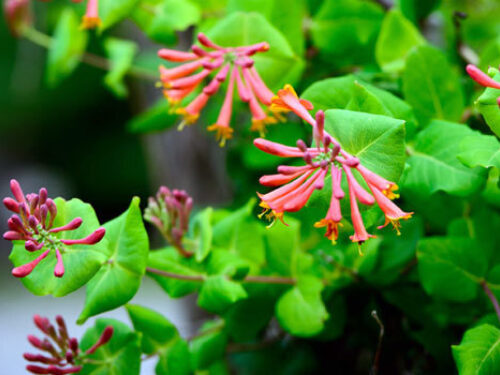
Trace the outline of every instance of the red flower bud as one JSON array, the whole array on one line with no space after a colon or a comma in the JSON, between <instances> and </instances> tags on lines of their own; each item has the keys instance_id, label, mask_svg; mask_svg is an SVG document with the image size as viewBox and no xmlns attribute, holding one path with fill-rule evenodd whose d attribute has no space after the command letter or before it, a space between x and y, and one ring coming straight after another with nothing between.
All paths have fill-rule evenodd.
<instances>
[{"instance_id":1,"label":"red flower bud","mask_svg":"<svg viewBox=\"0 0 500 375\"><path fill-rule=\"evenodd\" d=\"M89 355L94 353L99 347L108 343L112 336L114 330L112 326L107 326L104 330L99 339L93 346L86 351L86 355L87 353Z\"/></svg>"},{"instance_id":2,"label":"red flower bud","mask_svg":"<svg viewBox=\"0 0 500 375\"><path fill-rule=\"evenodd\" d=\"M88 244L90 245L95 244L102 240L105 234L105 228L101 227L88 236L82 239L74 240L61 240L61 242L67 245L82 244Z\"/></svg>"}]
</instances>

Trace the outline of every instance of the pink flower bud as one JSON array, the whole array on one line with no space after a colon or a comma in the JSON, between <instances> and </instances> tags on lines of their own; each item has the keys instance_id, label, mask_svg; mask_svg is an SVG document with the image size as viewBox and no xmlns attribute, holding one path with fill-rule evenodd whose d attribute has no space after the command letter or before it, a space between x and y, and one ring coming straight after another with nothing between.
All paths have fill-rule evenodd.
<instances>
[{"instance_id":1,"label":"pink flower bud","mask_svg":"<svg viewBox=\"0 0 500 375\"><path fill-rule=\"evenodd\" d=\"M23 356L27 361L34 362L39 362L47 364L56 364L60 363L60 360L56 358L52 358L48 357L38 354L24 353Z\"/></svg>"},{"instance_id":2,"label":"pink flower bud","mask_svg":"<svg viewBox=\"0 0 500 375\"><path fill-rule=\"evenodd\" d=\"M48 198L46 202L47 207L50 214L50 218L49 223L47 226L47 228L51 228L54 220L57 214L57 207L55 203L52 199Z\"/></svg>"},{"instance_id":3,"label":"pink flower bud","mask_svg":"<svg viewBox=\"0 0 500 375\"><path fill-rule=\"evenodd\" d=\"M306 152L307 150L307 146L303 140L302 139L298 139L300 140L297 140L296 144L299 149L303 152Z\"/></svg>"},{"instance_id":4,"label":"pink flower bud","mask_svg":"<svg viewBox=\"0 0 500 375\"><path fill-rule=\"evenodd\" d=\"M23 192L17 180L13 179L11 179L10 183L10 187L13 194L15 198L18 202L25 202L25 197Z\"/></svg>"},{"instance_id":5,"label":"pink flower bud","mask_svg":"<svg viewBox=\"0 0 500 375\"><path fill-rule=\"evenodd\" d=\"M35 347L39 349L43 349L42 341L38 338L37 337L32 335L28 335L28 341Z\"/></svg>"},{"instance_id":6,"label":"pink flower bud","mask_svg":"<svg viewBox=\"0 0 500 375\"><path fill-rule=\"evenodd\" d=\"M39 244L38 244L32 240L29 240L25 242L25 249L28 251L32 252L37 251L43 248L44 244L43 242Z\"/></svg>"},{"instance_id":7,"label":"pink flower bud","mask_svg":"<svg viewBox=\"0 0 500 375\"><path fill-rule=\"evenodd\" d=\"M77 217L67 224L63 226L55 228L50 229L49 232L53 233L57 233L57 232L74 230L80 227L83 221L80 217Z\"/></svg>"},{"instance_id":8,"label":"pink flower bud","mask_svg":"<svg viewBox=\"0 0 500 375\"><path fill-rule=\"evenodd\" d=\"M79 349L78 340L75 338L71 338L69 341L69 347L74 354L77 355L79 351Z\"/></svg>"},{"instance_id":9,"label":"pink flower bud","mask_svg":"<svg viewBox=\"0 0 500 375\"><path fill-rule=\"evenodd\" d=\"M29 226L36 232L38 233L38 228L39 222L35 216L29 216L28 221Z\"/></svg>"},{"instance_id":10,"label":"pink flower bud","mask_svg":"<svg viewBox=\"0 0 500 375\"><path fill-rule=\"evenodd\" d=\"M57 324L59 328L59 334L66 342L69 338L66 323L65 323L64 319L61 315L57 315L55 318Z\"/></svg>"},{"instance_id":11,"label":"pink flower bud","mask_svg":"<svg viewBox=\"0 0 500 375\"><path fill-rule=\"evenodd\" d=\"M204 46L208 48L220 50L220 49L224 49L222 47L216 44L209 39L206 35L202 33L198 33L197 38L200 43Z\"/></svg>"},{"instance_id":12,"label":"pink flower bud","mask_svg":"<svg viewBox=\"0 0 500 375\"><path fill-rule=\"evenodd\" d=\"M12 275L19 278L24 277L29 275L38 264L41 260L42 260L49 254L50 250L51 249L48 249L36 259L24 265L17 267L12 270Z\"/></svg>"},{"instance_id":13,"label":"pink flower bud","mask_svg":"<svg viewBox=\"0 0 500 375\"><path fill-rule=\"evenodd\" d=\"M51 325L48 319L37 314L36 313L33 317L33 320L35 324L40 330L46 334L49 334L51 331L50 326L51 328Z\"/></svg>"},{"instance_id":14,"label":"pink flower bud","mask_svg":"<svg viewBox=\"0 0 500 375\"><path fill-rule=\"evenodd\" d=\"M500 89L500 82L495 81L495 80L490 77L485 73L483 73L480 69L473 65L469 63L466 67L466 70L470 77L474 80L481 85L485 87L489 87L493 88Z\"/></svg>"},{"instance_id":15,"label":"pink flower bud","mask_svg":"<svg viewBox=\"0 0 500 375\"><path fill-rule=\"evenodd\" d=\"M99 347L108 343L112 336L114 330L112 326L107 326L104 330L99 339L93 346L86 351L87 356L88 355L93 354Z\"/></svg>"},{"instance_id":16,"label":"pink flower bud","mask_svg":"<svg viewBox=\"0 0 500 375\"><path fill-rule=\"evenodd\" d=\"M200 57L204 57L209 55L209 53L208 52L204 50L200 47L196 45L193 45L191 48L192 52L198 56Z\"/></svg>"},{"instance_id":17,"label":"pink flower bud","mask_svg":"<svg viewBox=\"0 0 500 375\"><path fill-rule=\"evenodd\" d=\"M3 234L3 238L6 240L12 241L16 240L20 240L24 239L24 235L18 232L14 231L8 231Z\"/></svg>"},{"instance_id":18,"label":"pink flower bud","mask_svg":"<svg viewBox=\"0 0 500 375\"><path fill-rule=\"evenodd\" d=\"M193 53L180 51L169 49L163 48L158 51L158 55L159 57L168 61L177 62L182 62L196 59L198 56Z\"/></svg>"},{"instance_id":19,"label":"pink flower bud","mask_svg":"<svg viewBox=\"0 0 500 375\"><path fill-rule=\"evenodd\" d=\"M74 355L69 351L68 351L65 356L65 358L67 362L72 364L73 362L74 364Z\"/></svg>"},{"instance_id":20,"label":"pink flower bud","mask_svg":"<svg viewBox=\"0 0 500 375\"><path fill-rule=\"evenodd\" d=\"M5 198L4 198L3 202L6 208L10 211L17 213L19 213L19 211L18 202L13 199L9 197Z\"/></svg>"},{"instance_id":21,"label":"pink flower bud","mask_svg":"<svg viewBox=\"0 0 500 375\"><path fill-rule=\"evenodd\" d=\"M13 231L14 231L25 234L26 232L24 228L24 226L20 218L16 215L12 215L8 220L8 227Z\"/></svg>"},{"instance_id":22,"label":"pink flower bud","mask_svg":"<svg viewBox=\"0 0 500 375\"><path fill-rule=\"evenodd\" d=\"M105 234L105 228L101 227L94 231L93 233L86 237L82 239L76 240L61 240L61 242L67 245L81 244L85 244L92 245L97 243L102 240Z\"/></svg>"},{"instance_id":23,"label":"pink flower bud","mask_svg":"<svg viewBox=\"0 0 500 375\"><path fill-rule=\"evenodd\" d=\"M54 275L59 278L63 276L65 271L63 263L62 256L59 250L60 249L56 249L56 254L57 262L54 271Z\"/></svg>"},{"instance_id":24,"label":"pink flower bud","mask_svg":"<svg viewBox=\"0 0 500 375\"><path fill-rule=\"evenodd\" d=\"M48 197L47 189L45 188L41 188L39 191L39 205L43 205L46 201Z\"/></svg>"}]
</instances>

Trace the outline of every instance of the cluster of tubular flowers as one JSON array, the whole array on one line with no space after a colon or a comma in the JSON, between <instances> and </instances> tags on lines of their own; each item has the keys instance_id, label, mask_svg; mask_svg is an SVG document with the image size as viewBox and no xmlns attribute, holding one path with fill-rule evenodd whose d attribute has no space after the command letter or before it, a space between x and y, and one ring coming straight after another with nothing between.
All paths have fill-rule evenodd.
<instances>
[{"instance_id":1,"label":"cluster of tubular flowers","mask_svg":"<svg viewBox=\"0 0 500 375\"><path fill-rule=\"evenodd\" d=\"M196 45L191 46L191 53L168 49L161 49L158 53L159 57L172 62L182 62L182 64L170 69L160 66L160 73L164 95L176 113L182 115L183 119L179 127L181 129L187 124L193 124L199 117L200 113L210 98L216 93L223 82L228 80L225 98L216 123L209 126L207 130L216 132L216 137L222 146L232 137L233 131L230 125L232 112L234 91L236 90L241 100L249 105L252 116L252 123L251 130L260 132L261 136L265 133L266 125L275 123L281 118L279 111L270 114L266 107L270 106L273 95L260 76L254 65L254 60L250 57L257 53L268 51L269 45L265 42L247 46L233 47L222 47L214 43L201 32L198 36L199 41L208 51ZM214 74L211 80L191 102L185 107L180 107L181 101L191 93L212 73Z\"/></svg>"},{"instance_id":2,"label":"cluster of tubular flowers","mask_svg":"<svg viewBox=\"0 0 500 375\"><path fill-rule=\"evenodd\" d=\"M33 319L36 326L46 337L42 339L32 335L28 335L28 340L32 346L47 354L40 354L24 353L24 358L30 362L37 362L43 364L44 366L30 364L26 366L27 371L36 374L44 374L61 375L77 373L82 370L82 364L85 363L86 356L93 354L100 347L108 343L112 336L114 331L112 326L107 326L96 343L85 352L80 352L78 340L69 336L66 324L62 316L56 316L57 329L47 318L35 315Z\"/></svg>"},{"instance_id":3,"label":"cluster of tubular flowers","mask_svg":"<svg viewBox=\"0 0 500 375\"><path fill-rule=\"evenodd\" d=\"M500 82L496 81L487 74L483 72L477 67L469 63L466 67L467 72L472 79L482 86L491 88L500 89ZM497 103L500 108L500 95L497 99Z\"/></svg>"},{"instance_id":4,"label":"cluster of tubular flowers","mask_svg":"<svg viewBox=\"0 0 500 375\"><path fill-rule=\"evenodd\" d=\"M155 226L169 243L173 246L184 256L188 257L193 254L186 250L183 245L183 238L188 231L189 223L189 219L193 205L193 199L183 190L173 189L171 192L166 186L161 186L158 191L155 198L150 196L148 206L145 211L144 218Z\"/></svg>"},{"instance_id":5,"label":"cluster of tubular flowers","mask_svg":"<svg viewBox=\"0 0 500 375\"><path fill-rule=\"evenodd\" d=\"M7 221L9 230L3 234L3 238L12 241L24 241L25 249L30 252L42 252L37 258L30 262L13 269L12 274L17 277L24 277L30 274L38 264L52 252L54 252L57 260L54 272L55 277L61 277L65 274L62 254L67 250L67 246L79 244L93 245L101 241L105 234L105 229L101 227L85 238L76 240L59 239L57 233L74 230L80 227L82 223L82 218L75 218L64 226L52 227L57 213L57 207L53 200L48 197L46 188L41 188L38 194L32 193L25 196L17 180L10 180L10 187L14 198L4 198L3 202L7 209L15 213Z\"/></svg>"},{"instance_id":6,"label":"cluster of tubular flowers","mask_svg":"<svg viewBox=\"0 0 500 375\"><path fill-rule=\"evenodd\" d=\"M323 189L326 178L331 179L332 190L330 204L325 217L316 223L314 227L326 227L326 237L335 242L338 237L338 228L343 217L341 210L340 202L346 195L341 184L344 175L347 181L352 223L354 228L354 234L350 237L353 242L361 243L374 236L368 233L363 222L358 203L370 206L377 203L385 215L385 223L379 229L391 222L399 234L400 219L409 219L412 214L403 211L390 200L399 196L393 192L398 188L396 184L374 173L362 165L358 159L344 151L336 140L324 130L324 112L319 110L314 118L309 112L312 108L311 103L299 98L291 86L287 85L283 90L279 90L278 95L272 99L272 105L283 110L290 110L312 125L315 145L308 148L303 140L298 141L296 147L286 146L260 138L253 141L255 146L266 153L282 157L303 159L305 166L290 166L282 165L278 167L278 173L273 175L264 175L260 180L261 185L277 188L266 194L259 194L264 211L260 216L265 216L274 223L277 218L283 222L284 212L295 212L303 208L315 190ZM366 183L369 192L360 184L353 174L353 170L357 171Z\"/></svg>"}]
</instances>

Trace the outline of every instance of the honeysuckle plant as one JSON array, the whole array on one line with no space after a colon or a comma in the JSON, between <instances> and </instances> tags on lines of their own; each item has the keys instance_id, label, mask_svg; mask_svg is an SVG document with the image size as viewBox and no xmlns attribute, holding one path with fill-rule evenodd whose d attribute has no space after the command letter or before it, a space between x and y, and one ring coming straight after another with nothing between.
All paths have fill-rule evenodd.
<instances>
[{"instance_id":1,"label":"honeysuckle plant","mask_svg":"<svg viewBox=\"0 0 500 375\"><path fill-rule=\"evenodd\" d=\"M4 0L4 18L11 35L47 49L46 81L57 99L58 116L51 117L50 133L37 132L17 120L6 135L21 131L20 141L8 142L26 152L40 143L40 134L50 134L36 153L38 164L64 155L67 175L77 175L76 192L95 202L94 206L77 198L50 198L45 187L26 195L21 188L30 185L21 176L9 176L12 195L3 199L7 214L3 238L11 243L12 276L34 295L62 297L85 287L85 296L76 324L90 325L81 339L69 335L73 324L56 315L55 324L36 314L33 321L45 337L27 336L36 353L24 353L26 371L36 374L96 374L139 375L143 361L155 361L156 375L223 374L393 374L407 373L480 375L500 373L500 261L497 253L500 248L500 75L494 67L500 64L498 34L499 3L492 0L441 2L354 0L251 0L96 0L65 2ZM172 300L191 295L183 307L203 310L191 331L177 329L153 299L146 308L134 299L145 278L151 278ZM167 174L142 165L155 178L179 171L197 177L192 187L178 174L150 188L151 194L139 190L132 155L149 144L159 131L171 131L170 140L143 154L155 157L155 167L169 169ZM83 89L95 86L95 72L76 68L83 63L104 71L103 83L122 105L106 112L111 99ZM72 108L71 103L86 106L60 129L52 123ZM124 308L129 318L126 323L100 316ZM46 116L33 107L25 111L44 125ZM215 207L204 205L204 198L219 202L230 190L231 198ZM121 119L134 113L124 128L107 122ZM187 160L199 163L196 171L186 170ZM12 369L2 365L6 372L23 373L21 368ZM129 194L134 196L127 207L122 197ZM133 134L121 137L116 127ZM160 151L169 157L162 166ZM176 132L197 123L201 126ZM53 131L65 131L59 139Z\"/></svg>"}]
</instances>

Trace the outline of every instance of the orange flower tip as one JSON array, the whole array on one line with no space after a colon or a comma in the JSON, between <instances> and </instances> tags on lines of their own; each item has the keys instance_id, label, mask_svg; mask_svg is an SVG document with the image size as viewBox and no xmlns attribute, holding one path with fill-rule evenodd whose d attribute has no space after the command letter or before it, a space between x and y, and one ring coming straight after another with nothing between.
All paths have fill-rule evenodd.
<instances>
[{"instance_id":1,"label":"orange flower tip","mask_svg":"<svg viewBox=\"0 0 500 375\"><path fill-rule=\"evenodd\" d=\"M267 203L261 201L260 206L261 207L265 209L258 215L259 219L265 218L266 220L270 221L270 224L266 226L267 229L271 228L275 223L277 219L281 221L284 225L288 226L288 225L284 220L283 215L285 214L282 212L278 212L270 208Z\"/></svg>"},{"instance_id":2,"label":"orange flower tip","mask_svg":"<svg viewBox=\"0 0 500 375\"><path fill-rule=\"evenodd\" d=\"M83 16L81 26L82 29L92 29L100 26L102 23L101 19L99 17L95 17Z\"/></svg>"},{"instance_id":3,"label":"orange flower tip","mask_svg":"<svg viewBox=\"0 0 500 375\"><path fill-rule=\"evenodd\" d=\"M231 127L223 125L218 124L214 124L207 127L207 130L216 132L216 138L219 142L219 147L224 147L227 139L231 139L232 138L233 130Z\"/></svg>"},{"instance_id":4,"label":"orange flower tip","mask_svg":"<svg viewBox=\"0 0 500 375\"><path fill-rule=\"evenodd\" d=\"M309 101L305 99L301 99L299 100L302 105L308 110L313 110L314 107L312 103Z\"/></svg>"}]
</instances>

